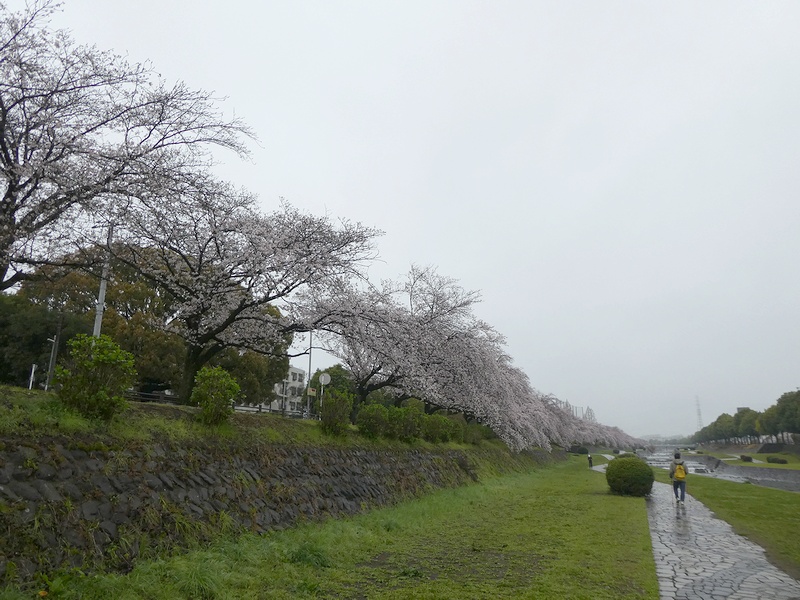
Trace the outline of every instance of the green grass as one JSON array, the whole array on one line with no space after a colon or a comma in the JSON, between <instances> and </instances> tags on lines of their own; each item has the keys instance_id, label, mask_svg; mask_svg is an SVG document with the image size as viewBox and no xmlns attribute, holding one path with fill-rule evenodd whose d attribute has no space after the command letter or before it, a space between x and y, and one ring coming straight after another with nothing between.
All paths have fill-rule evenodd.
<instances>
[{"instance_id":1,"label":"green grass","mask_svg":"<svg viewBox=\"0 0 800 600\"><path fill-rule=\"evenodd\" d=\"M108 422L88 420L64 407L52 392L0 385L0 435L20 435L30 438L53 435L58 433L77 437L88 435L105 439L110 447L136 442L201 440L210 438L284 444L344 447L358 445L379 449L402 448L474 448L475 444L433 444L417 439L409 443L386 439L370 440L358 434L357 430L353 425L342 436L330 436L322 432L318 421L286 418L276 413L234 413L228 423L211 427L203 425L195 419L196 408L167 404L130 402L124 412ZM497 440L482 440L480 444L501 445Z\"/></svg>"},{"instance_id":2,"label":"green grass","mask_svg":"<svg viewBox=\"0 0 800 600\"><path fill-rule=\"evenodd\" d=\"M800 470L800 456L791 452L769 453L755 453L752 449L748 450L740 450L738 453L736 448L725 450L717 450L705 452L705 454L721 459L725 458L724 463L728 465L761 468L772 468L796 470ZM787 464L782 464L768 463L767 460L769 456L782 458L787 460ZM759 463L743 461L739 458L733 458L743 454L750 455L754 460L763 461Z\"/></svg>"},{"instance_id":3,"label":"green grass","mask_svg":"<svg viewBox=\"0 0 800 600\"><path fill-rule=\"evenodd\" d=\"M234 540L221 540L208 549L153 562L141 562L130 574L87 577L65 574L51 579L48 598L73 599L251 599L337 598L461 600L465 599L534 598L584 599L589 600L659 598L644 499L609 495L604 476L587 468L584 455L559 464L521 474L489 479L480 484L434 493L427 497L352 518L299 527L259 537L250 535ZM15 600L25 597L9 589L0 599Z\"/></svg>"},{"instance_id":4,"label":"green grass","mask_svg":"<svg viewBox=\"0 0 800 600\"><path fill-rule=\"evenodd\" d=\"M687 493L701 501L721 519L729 523L737 533L746 537L764 548L770 561L796 578L800 577L800 538L797 534L800 530L800 494L746 483L737 483L700 475L687 477ZM657 481L669 483L668 473L661 469L654 469Z\"/></svg>"}]
</instances>

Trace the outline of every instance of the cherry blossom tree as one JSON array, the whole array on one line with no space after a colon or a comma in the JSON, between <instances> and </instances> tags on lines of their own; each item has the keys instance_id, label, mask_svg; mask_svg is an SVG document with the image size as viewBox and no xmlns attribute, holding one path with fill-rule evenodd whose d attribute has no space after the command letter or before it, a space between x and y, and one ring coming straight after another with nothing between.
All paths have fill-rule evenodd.
<instances>
[{"instance_id":1,"label":"cherry blossom tree","mask_svg":"<svg viewBox=\"0 0 800 600\"><path fill-rule=\"evenodd\" d=\"M310 327L294 307L294 297L307 288L323 288L331 282L364 276L363 269L374 257L373 240L379 232L348 221L334 222L328 217L317 217L302 213L286 203L270 214L263 214L256 207L254 195L224 183L207 180L194 189L185 189L168 196L142 194L128 205L115 228L115 242L105 248L119 261L134 269L170 298L172 313L163 326L183 337L187 345L181 396L188 399L197 370L227 347L248 350L268 355L285 355L293 333L307 331ZM85 242L87 246L104 244L98 236Z\"/></svg>"},{"instance_id":2,"label":"cherry blossom tree","mask_svg":"<svg viewBox=\"0 0 800 600\"><path fill-rule=\"evenodd\" d=\"M472 309L479 299L478 293L463 290L456 281L439 275L431 268L413 267L402 283L386 281L379 287L357 288L349 285L338 289L337 294L327 299L316 297L309 304L329 317L320 321L326 348L343 362L351 372L362 403L371 391L390 387L399 397L417 397L434 407L460 412L491 427L509 447L518 450L534 446L550 449L552 443L565 447L575 442L621 444L634 440L600 425L576 418L557 398L543 394L532 387L527 376L514 366L504 347L505 339L489 325L474 316Z\"/></svg>"},{"instance_id":3,"label":"cherry blossom tree","mask_svg":"<svg viewBox=\"0 0 800 600\"><path fill-rule=\"evenodd\" d=\"M11 12L0 2L0 203L0 289L8 289L30 275L29 266L44 263L56 255L66 255L78 224L98 209L96 199L119 200L155 187L174 186L211 164L210 148L222 147L244 156L248 153L243 141L252 133L237 119L225 119L216 106L216 100L208 92L191 90L182 82L170 86L147 64L129 64L119 55L76 44L67 32L49 28L48 21L57 5L45 0L33 2L22 12Z\"/></svg>"}]
</instances>

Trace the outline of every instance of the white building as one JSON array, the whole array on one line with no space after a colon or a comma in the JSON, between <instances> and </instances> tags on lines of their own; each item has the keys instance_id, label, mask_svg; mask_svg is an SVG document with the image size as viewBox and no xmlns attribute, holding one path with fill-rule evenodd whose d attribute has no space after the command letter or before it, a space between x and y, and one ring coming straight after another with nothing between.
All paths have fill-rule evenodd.
<instances>
[{"instance_id":1,"label":"white building","mask_svg":"<svg viewBox=\"0 0 800 600\"><path fill-rule=\"evenodd\" d=\"M268 407L269 412L280 412L290 416L302 416L306 408L305 389L306 386L305 379L306 372L302 369L296 367L290 366L285 379L274 386L276 398Z\"/></svg>"}]
</instances>

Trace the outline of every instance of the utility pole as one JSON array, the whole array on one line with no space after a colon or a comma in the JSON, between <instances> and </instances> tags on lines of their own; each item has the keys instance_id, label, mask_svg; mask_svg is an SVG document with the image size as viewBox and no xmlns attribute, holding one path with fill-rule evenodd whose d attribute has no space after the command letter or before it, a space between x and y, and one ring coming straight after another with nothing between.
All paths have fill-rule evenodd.
<instances>
[{"instance_id":1,"label":"utility pole","mask_svg":"<svg viewBox=\"0 0 800 600\"><path fill-rule=\"evenodd\" d=\"M311 364L312 355L311 357L312 348L313 332L309 330L309 361L307 378L306 383L307 409L308 418L311 418L311 397L310 392L311 372L312 362Z\"/></svg>"},{"instance_id":2,"label":"utility pole","mask_svg":"<svg viewBox=\"0 0 800 600\"><path fill-rule=\"evenodd\" d=\"M108 229L106 258L102 270L100 286L96 308L96 314L93 332L93 337L98 337L100 336L107 284L110 268L110 248L113 236L113 224L110 224Z\"/></svg>"},{"instance_id":3,"label":"utility pole","mask_svg":"<svg viewBox=\"0 0 800 600\"><path fill-rule=\"evenodd\" d=\"M47 391L51 385L54 373L55 366L57 361L58 347L60 340L63 321L63 312L59 312L59 316L56 333L54 338L48 338L48 341L52 342L52 345L49 364L48 367L48 371L44 389Z\"/></svg>"}]
</instances>

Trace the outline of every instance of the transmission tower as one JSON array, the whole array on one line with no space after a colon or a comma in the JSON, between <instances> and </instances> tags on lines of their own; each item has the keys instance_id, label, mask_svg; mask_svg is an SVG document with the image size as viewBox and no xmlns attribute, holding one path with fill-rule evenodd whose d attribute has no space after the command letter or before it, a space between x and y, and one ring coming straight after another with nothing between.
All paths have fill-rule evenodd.
<instances>
[{"instance_id":1,"label":"transmission tower","mask_svg":"<svg viewBox=\"0 0 800 600\"><path fill-rule=\"evenodd\" d=\"M696 398L697 420L697 431L699 432L703 427L700 404L698 395Z\"/></svg>"}]
</instances>

